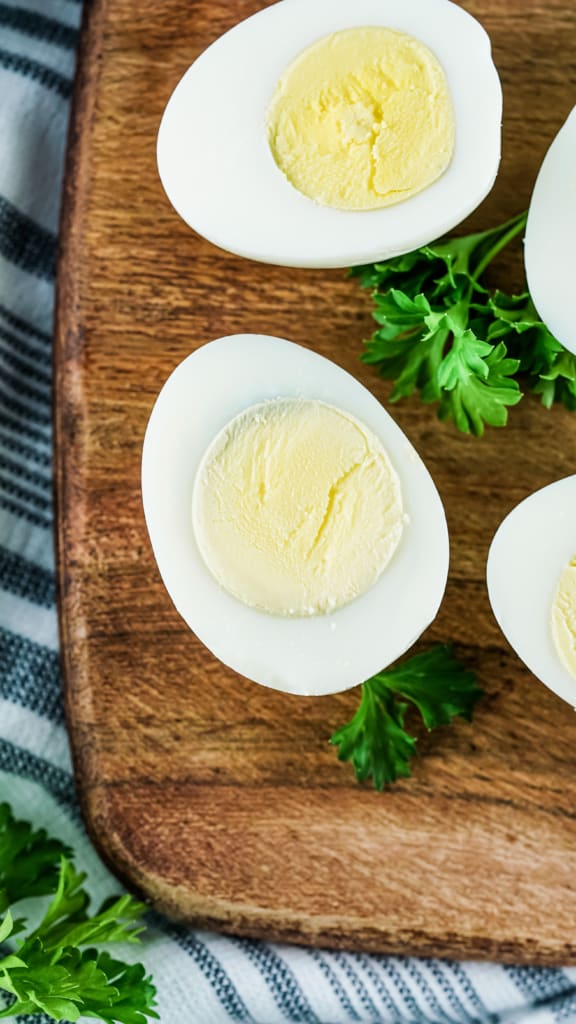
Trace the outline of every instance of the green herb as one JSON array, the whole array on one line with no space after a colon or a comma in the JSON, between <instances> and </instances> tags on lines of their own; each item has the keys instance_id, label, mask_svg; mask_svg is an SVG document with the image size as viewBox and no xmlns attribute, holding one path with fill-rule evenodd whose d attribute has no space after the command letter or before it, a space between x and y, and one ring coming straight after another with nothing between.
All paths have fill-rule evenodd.
<instances>
[{"instance_id":1,"label":"green herb","mask_svg":"<svg viewBox=\"0 0 576 1024\"><path fill-rule=\"evenodd\" d=\"M34 830L28 822L15 821L8 804L0 804L0 914L5 912L10 905L21 899L52 894L57 888L61 856L71 856L71 850L59 840L48 837L44 829Z\"/></svg>"},{"instance_id":2,"label":"green herb","mask_svg":"<svg viewBox=\"0 0 576 1024\"><path fill-rule=\"evenodd\" d=\"M437 645L427 652L412 657L403 663L378 674L363 683L360 706L352 719L332 736L330 742L338 746L338 759L352 761L358 781L372 778L374 787L378 790L400 777L410 776L410 762L415 753L416 739L404 730L404 719L410 703L417 708L427 729L450 723L456 715L471 721L474 705L482 694L474 673L467 671L454 655L450 645Z\"/></svg>"},{"instance_id":3,"label":"green herb","mask_svg":"<svg viewBox=\"0 0 576 1024\"><path fill-rule=\"evenodd\" d=\"M542 403L549 409L554 402L560 402L572 411L576 410L576 355L568 352L539 319L531 298L527 292L517 296L509 296L497 290L489 300L495 319L489 334L490 339L506 339L507 346L519 359L521 373L526 375L529 389L540 395Z\"/></svg>"},{"instance_id":4,"label":"green herb","mask_svg":"<svg viewBox=\"0 0 576 1024\"><path fill-rule=\"evenodd\" d=\"M3 803L0 807L0 907L4 916L0 924L0 945L26 931L25 920L13 918L12 906L24 898L52 895L51 900L39 925L18 941L15 951L0 958L0 990L13 997L9 1006L0 1013L0 1018L42 1012L57 1020L75 1021L81 1016L94 1017L109 1024L145 1024L146 1017L155 1017L155 989L142 964L130 965L94 948L95 944L118 942L136 942L142 929L139 920L145 907L127 895L106 901L95 915L88 914L89 896L83 886L86 875L77 872L70 860L68 847L25 822L16 821L9 806Z\"/></svg>"},{"instance_id":5,"label":"green herb","mask_svg":"<svg viewBox=\"0 0 576 1024\"><path fill-rule=\"evenodd\" d=\"M518 378L523 376L526 388L539 394L546 408L558 400L571 409L576 409L576 357L567 353L539 318L528 292L515 296L487 290L481 280L493 258L524 230L527 215L523 213L497 228L459 238L444 240L384 262L353 269L350 274L359 277L362 286L371 290L375 304L374 319L380 325L367 342L362 360L377 367L383 378L395 381L390 397L393 402L419 391L422 402L437 402L439 418L453 421L460 431L480 436L486 424L499 427L507 423L508 407L517 404L522 396Z\"/></svg>"}]
</instances>

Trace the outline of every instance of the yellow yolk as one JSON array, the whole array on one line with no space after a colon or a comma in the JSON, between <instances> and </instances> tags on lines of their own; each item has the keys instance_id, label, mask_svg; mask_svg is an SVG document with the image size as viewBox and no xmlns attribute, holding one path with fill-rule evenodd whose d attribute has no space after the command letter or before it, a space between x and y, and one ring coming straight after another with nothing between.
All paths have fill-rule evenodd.
<instances>
[{"instance_id":1,"label":"yellow yolk","mask_svg":"<svg viewBox=\"0 0 576 1024\"><path fill-rule=\"evenodd\" d=\"M268 140L276 163L296 189L319 203L344 210L368 210L391 205L422 191L442 174L450 162L454 147L454 117L446 79L439 61L425 45L410 36L382 27L364 27L340 31L323 38L302 52L285 71L276 88L267 113Z\"/></svg>"},{"instance_id":2,"label":"yellow yolk","mask_svg":"<svg viewBox=\"0 0 576 1024\"><path fill-rule=\"evenodd\" d=\"M576 678L576 556L574 556L567 567L563 571L560 577L552 608L552 630L555 646L560 659L569 672Z\"/></svg>"},{"instance_id":3,"label":"yellow yolk","mask_svg":"<svg viewBox=\"0 0 576 1024\"><path fill-rule=\"evenodd\" d=\"M228 424L208 449L196 477L193 499L193 523L196 540L207 567L224 588L247 605L273 614L302 616L331 612L364 592L378 579L398 546L404 524L399 478L378 438L350 414L316 400L280 399L250 407Z\"/></svg>"}]
</instances>

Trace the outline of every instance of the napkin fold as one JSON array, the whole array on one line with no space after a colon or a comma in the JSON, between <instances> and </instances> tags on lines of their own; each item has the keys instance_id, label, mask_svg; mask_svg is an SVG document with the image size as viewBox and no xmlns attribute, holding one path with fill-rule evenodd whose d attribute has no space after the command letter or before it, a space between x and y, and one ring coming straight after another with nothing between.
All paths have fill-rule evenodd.
<instances>
[{"instance_id":1,"label":"napkin fold","mask_svg":"<svg viewBox=\"0 0 576 1024\"><path fill-rule=\"evenodd\" d=\"M89 886L97 903L120 887L100 862L84 832L74 790L61 698L54 582L51 458L51 360L53 300L58 218L66 134L81 6L76 0L13 0L0 3L0 774L0 800L9 800L17 815L60 836L76 849L78 867L88 872ZM125 960L142 960L155 977L162 1024L283 1024L288 1021L303 1024L440 1024L508 1021L547 1024L576 1021L576 969L526 968L329 952L244 940L180 928L154 914L142 947L121 949Z\"/></svg>"}]
</instances>

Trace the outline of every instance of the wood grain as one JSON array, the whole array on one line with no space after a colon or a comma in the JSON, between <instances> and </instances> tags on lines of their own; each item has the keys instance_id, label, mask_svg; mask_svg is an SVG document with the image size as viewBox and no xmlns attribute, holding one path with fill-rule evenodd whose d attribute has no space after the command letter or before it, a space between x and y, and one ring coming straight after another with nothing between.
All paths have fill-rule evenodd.
<instances>
[{"instance_id":1,"label":"wood grain","mask_svg":"<svg viewBox=\"0 0 576 1024\"><path fill-rule=\"evenodd\" d=\"M160 582L144 527L139 484L141 441L154 398L172 368L192 349L217 336L244 330L282 335L322 352L357 376L385 403L388 389L357 357L371 325L367 296L340 272L303 272L253 264L222 253L194 235L176 216L162 193L155 166L155 137L163 107L186 66L222 31L260 6L255 0L116 0L88 5L72 124L59 271L56 359L56 430L60 611L66 702L78 786L88 828L102 855L123 879L173 917L241 934L335 947L543 963L576 963L576 727L572 711L533 679L504 642L490 613L484 579L488 544L502 517L527 493L575 470L576 418L560 408L548 414L531 398L512 411L509 427L475 441L436 421L432 410L408 400L393 413L429 466L446 505L453 549L445 604L421 643L452 639L487 691L474 722L422 737L414 776L381 795L355 784L349 767L339 763L326 740L357 703L356 693L304 700L268 691L236 676L216 662L180 621ZM571 107L576 88L576 10L565 2L469 0L464 4L489 29L505 91L504 154L498 184L469 225L487 227L525 207L543 154ZM520 258L504 257L495 272L505 288L521 283Z\"/></svg>"}]
</instances>

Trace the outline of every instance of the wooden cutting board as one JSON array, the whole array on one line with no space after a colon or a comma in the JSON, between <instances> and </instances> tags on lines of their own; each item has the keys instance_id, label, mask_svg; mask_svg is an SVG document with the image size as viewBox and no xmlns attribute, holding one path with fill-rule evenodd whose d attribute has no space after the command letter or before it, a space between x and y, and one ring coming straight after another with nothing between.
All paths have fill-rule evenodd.
<instances>
[{"instance_id":1,"label":"wooden cutting board","mask_svg":"<svg viewBox=\"0 0 576 1024\"><path fill-rule=\"evenodd\" d=\"M176 918L240 934L335 947L548 964L576 962L576 722L572 710L536 681L508 648L491 616L484 582L488 542L505 514L529 492L575 470L576 417L559 408L549 413L529 398L511 412L510 425L478 440L462 436L415 400L395 406L394 415L427 462L446 504L452 543L451 576L441 613L420 644L453 640L462 659L477 671L486 693L472 727L464 722L421 738L413 777L380 794L355 783L350 767L339 763L327 738L351 715L359 697L355 691L323 699L294 698L264 689L223 668L189 632L171 605L155 567L142 515L139 478L143 434L155 396L170 371L192 349L217 336L245 330L286 336L334 359L386 401L388 388L358 359L370 326L370 300L343 272L304 272L253 264L222 253L195 236L176 216L162 192L155 166L155 137L164 105L185 68L218 34L263 5L255 0L96 0L88 4L70 143L59 278L56 356L56 424L60 606L66 700L78 786L88 828L101 854L126 882ZM490 33L505 92L504 157L496 188L466 228L493 225L525 207L543 154L576 98L576 8L564 0L465 0ZM520 258L504 257L494 275L504 288L521 285Z\"/></svg>"}]
</instances>

